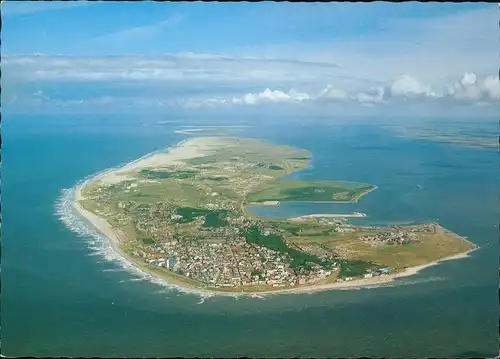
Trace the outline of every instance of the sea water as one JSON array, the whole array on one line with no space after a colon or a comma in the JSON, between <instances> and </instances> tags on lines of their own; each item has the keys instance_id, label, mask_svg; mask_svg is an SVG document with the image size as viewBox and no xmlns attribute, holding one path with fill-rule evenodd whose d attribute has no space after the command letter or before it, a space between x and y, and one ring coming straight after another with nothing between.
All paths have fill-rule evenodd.
<instances>
[{"instance_id":1,"label":"sea water","mask_svg":"<svg viewBox=\"0 0 500 359\"><path fill-rule=\"evenodd\" d=\"M333 213L364 212L368 217L357 220L372 223L390 223L432 220L478 244L481 248L466 259L445 262L413 276L379 288L272 296L261 299L242 297L202 297L152 283L112 255L105 238L99 236L71 210L72 189L78 181L105 169L134 160L145 154L177 143L189 137L173 132L187 125L198 126L203 120L171 122L143 117L95 117L5 116L3 125L2 212L3 227L2 254L2 353L8 356L340 356L439 356L444 357L491 356L497 353L497 272L498 268L497 153L493 150L471 149L425 141L398 138L369 119L351 124L317 123L313 125L291 123L245 128L245 135L307 149L313 153L312 166L290 177L304 179L350 181L376 184L379 188L355 204L311 204L299 203L255 209L259 214L277 218L313 213Z\"/></svg>"}]
</instances>

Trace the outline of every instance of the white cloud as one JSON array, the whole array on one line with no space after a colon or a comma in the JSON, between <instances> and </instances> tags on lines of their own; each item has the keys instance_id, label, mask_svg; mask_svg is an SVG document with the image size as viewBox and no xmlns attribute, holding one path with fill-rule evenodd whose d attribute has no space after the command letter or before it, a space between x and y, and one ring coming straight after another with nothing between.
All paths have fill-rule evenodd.
<instances>
[{"instance_id":1,"label":"white cloud","mask_svg":"<svg viewBox=\"0 0 500 359\"><path fill-rule=\"evenodd\" d=\"M33 100L37 103L53 102L61 106L80 105L79 88L112 88L95 93L96 100L82 100L83 104L99 106L117 106L125 101L142 106L167 106L177 104L186 108L212 107L242 105L256 105L268 103L306 103L318 107L334 103L342 106L391 104L395 106L403 101L451 101L497 103L500 97L500 84L497 76L482 76L470 70L448 82L425 82L412 74L407 73L385 82L369 81L355 77L339 76L342 69L334 65L297 61L293 60L243 57L239 58L222 55L185 53L153 56L82 57L37 55L33 56L6 56L2 59L4 88L6 101L21 104L24 98ZM57 100L49 88L70 87L74 100ZM109 95L114 97L103 98L98 96Z\"/></svg>"},{"instance_id":2,"label":"white cloud","mask_svg":"<svg viewBox=\"0 0 500 359\"><path fill-rule=\"evenodd\" d=\"M463 86L467 86L474 85L476 82L477 77L474 73L466 72L463 76L460 82L462 85Z\"/></svg>"},{"instance_id":3,"label":"white cloud","mask_svg":"<svg viewBox=\"0 0 500 359\"><path fill-rule=\"evenodd\" d=\"M482 87L483 91L487 93L492 100L497 100L497 102L500 98L500 81L498 76L494 77L495 76L487 76L482 85Z\"/></svg>"},{"instance_id":4,"label":"white cloud","mask_svg":"<svg viewBox=\"0 0 500 359\"><path fill-rule=\"evenodd\" d=\"M48 81L102 82L107 81L186 81L228 83L240 83L291 87L339 78L342 71L334 64L307 62L276 58L237 57L209 54L201 54L185 53L183 54L168 54L156 56L81 57L40 55L36 56L4 56L2 60L5 72L25 82ZM357 83L364 83L366 79L353 78L348 80Z\"/></svg>"},{"instance_id":5,"label":"white cloud","mask_svg":"<svg viewBox=\"0 0 500 359\"><path fill-rule=\"evenodd\" d=\"M251 103L255 103L261 100L268 100L272 102L286 101L291 100L291 96L281 91L276 90L272 91L268 88L267 89L260 93L252 94L248 94L244 97L247 102Z\"/></svg>"},{"instance_id":6,"label":"white cloud","mask_svg":"<svg viewBox=\"0 0 500 359\"><path fill-rule=\"evenodd\" d=\"M461 101L474 101L478 102L491 100L498 101L500 97L500 84L497 77L492 76L488 76L482 79L478 79L477 75L472 72L466 72L459 81L454 82L448 89L448 96Z\"/></svg>"},{"instance_id":7,"label":"white cloud","mask_svg":"<svg viewBox=\"0 0 500 359\"><path fill-rule=\"evenodd\" d=\"M310 100L310 95L304 92L299 92L292 88L286 93L282 91L278 90L271 90L267 87L264 91L257 93L248 93L240 97L234 97L229 101L223 100L219 100L218 103L222 105L227 104L241 104L254 105L267 102L298 102Z\"/></svg>"},{"instance_id":8,"label":"white cloud","mask_svg":"<svg viewBox=\"0 0 500 359\"><path fill-rule=\"evenodd\" d=\"M362 104L373 104L385 102L384 101L383 97L385 92L383 88L379 87L375 88L372 88L365 92L361 92L353 95L351 98L357 101Z\"/></svg>"},{"instance_id":9,"label":"white cloud","mask_svg":"<svg viewBox=\"0 0 500 359\"><path fill-rule=\"evenodd\" d=\"M289 92L288 94L292 100L299 101L310 100L310 95L305 92L299 92L292 88Z\"/></svg>"},{"instance_id":10,"label":"white cloud","mask_svg":"<svg viewBox=\"0 0 500 359\"><path fill-rule=\"evenodd\" d=\"M401 75L398 79L394 81L390 87L390 95L394 97L409 97L421 95L428 96L435 96L434 91L433 93L428 85L424 85L414 78L410 76L405 74L406 75Z\"/></svg>"},{"instance_id":11,"label":"white cloud","mask_svg":"<svg viewBox=\"0 0 500 359\"><path fill-rule=\"evenodd\" d=\"M334 87L332 87L334 86L329 84L324 90L322 90L318 96L319 99L323 99L337 101L344 101L349 99L349 98L348 94L344 91Z\"/></svg>"}]
</instances>

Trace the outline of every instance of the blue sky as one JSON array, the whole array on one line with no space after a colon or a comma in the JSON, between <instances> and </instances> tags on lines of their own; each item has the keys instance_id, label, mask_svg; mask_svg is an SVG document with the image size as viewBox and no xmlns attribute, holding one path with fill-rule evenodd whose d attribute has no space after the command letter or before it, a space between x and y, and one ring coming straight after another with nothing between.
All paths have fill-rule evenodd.
<instances>
[{"instance_id":1,"label":"blue sky","mask_svg":"<svg viewBox=\"0 0 500 359\"><path fill-rule=\"evenodd\" d=\"M211 108L272 107L276 109L351 112L361 108L382 113L402 112L406 109L426 107L426 112L440 113L468 109L473 113L490 113L497 111L500 88L498 80L498 9L495 4L475 3L314 3L225 3L93 2L23 2L3 3L2 45L3 89L4 104L8 109L28 111L67 111L123 109L131 107L160 112L168 108L181 108L187 111Z\"/></svg>"}]
</instances>

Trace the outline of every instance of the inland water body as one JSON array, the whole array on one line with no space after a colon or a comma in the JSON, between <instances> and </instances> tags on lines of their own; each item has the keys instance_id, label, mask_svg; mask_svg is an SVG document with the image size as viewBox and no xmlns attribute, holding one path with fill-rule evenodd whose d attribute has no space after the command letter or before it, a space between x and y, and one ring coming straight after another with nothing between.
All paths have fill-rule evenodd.
<instances>
[{"instance_id":1,"label":"inland water body","mask_svg":"<svg viewBox=\"0 0 500 359\"><path fill-rule=\"evenodd\" d=\"M494 356L497 352L498 280L498 155L495 150L470 149L430 142L397 138L368 119L366 124L301 124L296 123L238 130L238 134L257 137L310 150L314 156L311 167L291 177L305 179L359 181L376 184L379 188L355 204L284 204L279 207L254 208L255 213L272 217L283 217L313 213L365 212L369 217L360 220L378 224L437 220L444 226L482 246L470 258L447 262L400 281L396 285L369 289L275 296L264 299L215 297L205 298L150 283L123 268L107 254L105 243L91 234L82 222L69 211L66 202L71 196L71 188L81 179L107 168L133 160L147 153L182 141L188 136L175 133L184 123L125 117L23 117L5 115L2 129L4 141L2 172L2 353L8 356L199 356L232 357L238 356L281 357L299 356L316 357L447 357Z\"/></svg>"}]
</instances>

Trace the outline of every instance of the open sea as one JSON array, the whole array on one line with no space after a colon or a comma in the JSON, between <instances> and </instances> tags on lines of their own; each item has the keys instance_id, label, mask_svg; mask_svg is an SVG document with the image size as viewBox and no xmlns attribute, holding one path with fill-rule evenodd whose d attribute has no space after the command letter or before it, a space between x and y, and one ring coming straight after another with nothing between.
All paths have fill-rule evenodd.
<instances>
[{"instance_id":1,"label":"open sea","mask_svg":"<svg viewBox=\"0 0 500 359\"><path fill-rule=\"evenodd\" d=\"M2 353L7 356L142 357L146 356L285 357L305 356L310 357L491 357L498 354L498 188L498 150L474 149L399 137L373 120L333 123L322 121L242 121L212 120L204 125L232 124L257 125L233 130L235 135L255 137L307 149L314 154L311 167L290 176L303 179L356 181L375 184L379 187L356 204L283 204L279 207L254 207L253 213L278 218L314 213L365 212L367 217L356 221L377 224L435 221L481 246L469 258L446 262L384 287L356 290L272 296L263 299L199 296L149 282L111 257L106 243L72 212L68 204L75 184L88 176L135 159L155 150L174 145L189 137L173 131L203 125L203 119L188 119L177 123L175 118L74 116L16 116L5 114L3 119L2 210L2 286L1 307Z\"/></svg>"}]
</instances>

